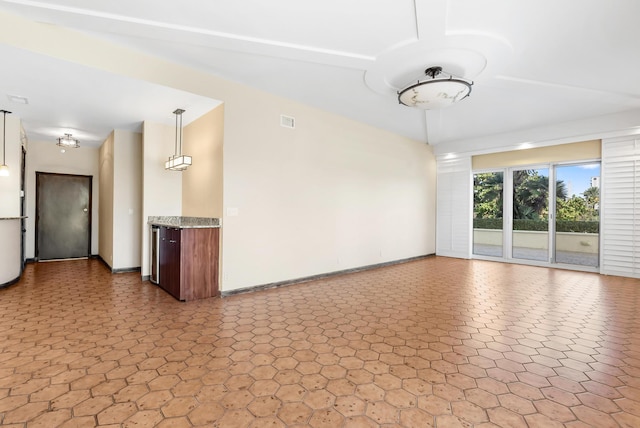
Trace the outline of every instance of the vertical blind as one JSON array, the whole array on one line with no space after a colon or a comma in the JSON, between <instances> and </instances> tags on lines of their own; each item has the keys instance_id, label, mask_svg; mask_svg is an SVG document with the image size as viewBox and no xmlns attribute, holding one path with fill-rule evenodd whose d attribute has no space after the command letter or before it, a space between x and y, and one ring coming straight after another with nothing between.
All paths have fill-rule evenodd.
<instances>
[{"instance_id":1,"label":"vertical blind","mask_svg":"<svg viewBox=\"0 0 640 428\"><path fill-rule=\"evenodd\" d=\"M601 273L631 277L640 277L640 137L635 136L603 140L602 148L601 215Z\"/></svg>"},{"instance_id":2,"label":"vertical blind","mask_svg":"<svg viewBox=\"0 0 640 428\"><path fill-rule=\"evenodd\" d=\"M436 254L444 256L470 258L471 240L472 199L471 186L471 156L450 159L442 158L437 158L437 209Z\"/></svg>"}]
</instances>

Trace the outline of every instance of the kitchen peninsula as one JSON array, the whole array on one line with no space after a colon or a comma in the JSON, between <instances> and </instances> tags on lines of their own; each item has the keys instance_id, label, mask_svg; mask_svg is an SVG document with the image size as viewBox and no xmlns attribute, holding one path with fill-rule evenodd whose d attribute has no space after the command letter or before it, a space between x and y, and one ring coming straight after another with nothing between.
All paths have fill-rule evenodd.
<instances>
[{"instance_id":1,"label":"kitchen peninsula","mask_svg":"<svg viewBox=\"0 0 640 428\"><path fill-rule=\"evenodd\" d=\"M187 301L212 297L219 295L219 241L220 219L214 218L171 216L152 216L147 219L152 231L151 254L151 280L178 300Z\"/></svg>"}]
</instances>

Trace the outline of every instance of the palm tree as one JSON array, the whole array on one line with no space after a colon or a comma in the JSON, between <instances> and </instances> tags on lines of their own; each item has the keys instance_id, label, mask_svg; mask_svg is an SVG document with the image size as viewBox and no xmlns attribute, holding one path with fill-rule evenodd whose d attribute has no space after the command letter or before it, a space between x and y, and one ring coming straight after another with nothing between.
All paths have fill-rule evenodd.
<instances>
[{"instance_id":1,"label":"palm tree","mask_svg":"<svg viewBox=\"0 0 640 428\"><path fill-rule=\"evenodd\" d=\"M514 219L538 219L547 215L548 211L549 185L549 177L541 175L535 170L521 170L514 172L514 204L513 209ZM556 180L556 197L565 199L567 194L565 183L561 180Z\"/></svg>"},{"instance_id":2,"label":"palm tree","mask_svg":"<svg viewBox=\"0 0 640 428\"><path fill-rule=\"evenodd\" d=\"M584 191L583 195L586 201L589 208L593 209L598 205L599 201L599 188L597 187L590 187Z\"/></svg>"}]
</instances>

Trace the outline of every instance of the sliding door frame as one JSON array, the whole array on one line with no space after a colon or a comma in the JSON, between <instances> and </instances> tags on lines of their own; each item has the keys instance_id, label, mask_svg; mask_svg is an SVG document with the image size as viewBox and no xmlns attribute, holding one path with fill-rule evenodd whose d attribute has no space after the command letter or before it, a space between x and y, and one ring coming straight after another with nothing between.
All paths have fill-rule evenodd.
<instances>
[{"instance_id":1,"label":"sliding door frame","mask_svg":"<svg viewBox=\"0 0 640 428\"><path fill-rule=\"evenodd\" d=\"M473 234L471 242L472 248L470 252L472 259L486 260L549 267L555 267L564 269L591 272L599 272L601 267L556 263L556 254L556 167L598 163L602 164L601 159L586 159L588 160L562 161L505 167L471 170L471 182L475 174L488 173L503 173L503 202L502 257L473 254L474 239ZM548 203L548 257L546 262L534 260L520 259L513 258L513 203L514 197L513 172L527 169L547 169L549 182ZM602 218L600 214L599 219L600 224L599 231L599 259L603 256L600 242L602 242ZM473 185L471 194L472 202L471 216L474 212L473 201ZM602 184L602 168L600 174L600 181ZM600 205L602 206L603 201L601 196Z\"/></svg>"},{"instance_id":2,"label":"sliding door frame","mask_svg":"<svg viewBox=\"0 0 640 428\"><path fill-rule=\"evenodd\" d=\"M598 217L599 226L598 229L598 266L591 266L563 263L556 262L556 221L555 219L556 209L555 184L554 186L553 199L550 203L550 214L553 213L553 221L549 220L549 222L554 224L549 226L550 238L553 237L553 241L552 254L551 264L556 267L572 270L577 270L591 272L600 272L600 266L602 262L602 219L601 210L603 202L602 193L602 159L591 159L575 161L567 161L550 163L553 172L550 171L550 180L552 173L554 178L554 184L556 179L556 167L575 166L600 163L600 170L599 174L600 180L600 213ZM553 205L553 212L551 209L551 202ZM551 232L553 226L553 236Z\"/></svg>"}]
</instances>

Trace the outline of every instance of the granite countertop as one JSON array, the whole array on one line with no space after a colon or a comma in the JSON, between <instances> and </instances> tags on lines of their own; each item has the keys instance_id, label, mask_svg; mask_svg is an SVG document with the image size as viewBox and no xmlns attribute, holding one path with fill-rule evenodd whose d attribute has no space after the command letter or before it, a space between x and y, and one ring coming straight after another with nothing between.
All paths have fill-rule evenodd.
<instances>
[{"instance_id":1,"label":"granite countertop","mask_svg":"<svg viewBox=\"0 0 640 428\"><path fill-rule=\"evenodd\" d=\"M28 217L26 216L17 216L15 217L0 217L0 220L14 220L25 219Z\"/></svg>"},{"instance_id":2,"label":"granite countertop","mask_svg":"<svg viewBox=\"0 0 640 428\"><path fill-rule=\"evenodd\" d=\"M152 225L165 226L180 228L218 228L221 226L221 222L219 218L190 217L180 216L149 216L148 220L148 224Z\"/></svg>"}]
</instances>

